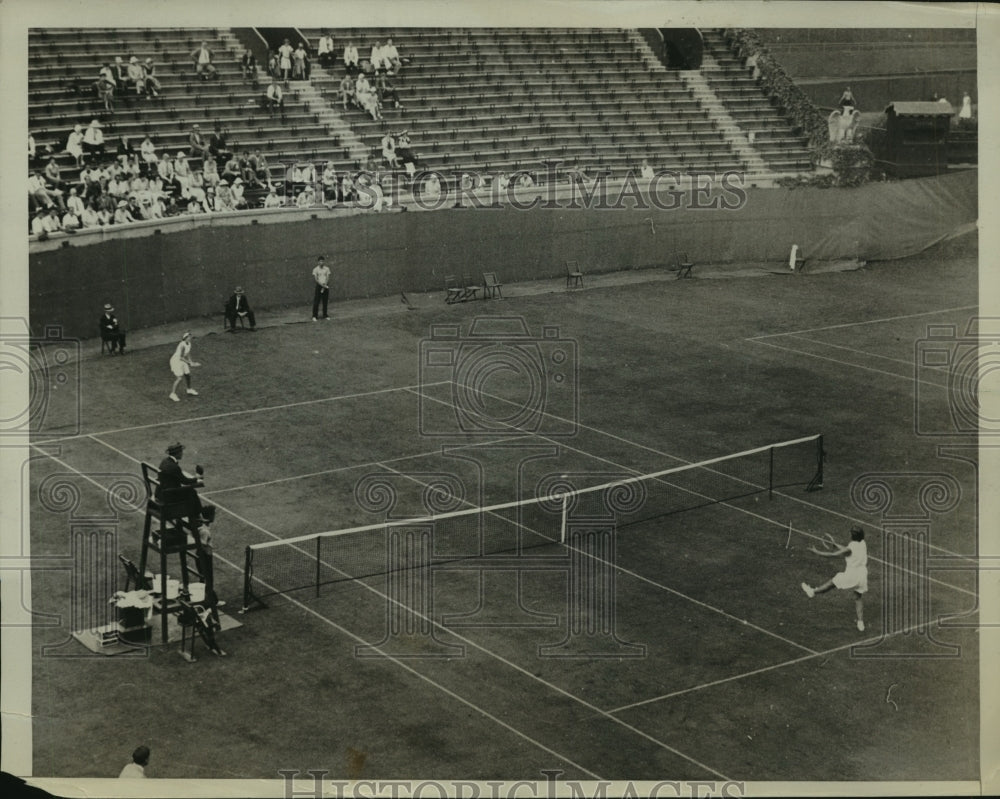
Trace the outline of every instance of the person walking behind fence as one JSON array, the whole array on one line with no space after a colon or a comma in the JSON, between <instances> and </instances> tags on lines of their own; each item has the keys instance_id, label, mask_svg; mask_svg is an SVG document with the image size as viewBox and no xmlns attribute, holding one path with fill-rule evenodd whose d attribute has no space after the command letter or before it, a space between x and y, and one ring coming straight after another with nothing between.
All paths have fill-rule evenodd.
<instances>
[{"instance_id":1,"label":"person walking behind fence","mask_svg":"<svg viewBox=\"0 0 1000 799\"><path fill-rule=\"evenodd\" d=\"M322 303L322 318L329 320L328 310L330 269L325 264L325 257L319 256L315 267L312 272L315 283L313 307L312 312L312 321L317 321L319 314L320 303Z\"/></svg>"},{"instance_id":2,"label":"person walking behind fence","mask_svg":"<svg viewBox=\"0 0 1000 799\"><path fill-rule=\"evenodd\" d=\"M800 585L810 599L817 594L825 593L835 587L842 590L850 590L854 592L857 626L859 631L865 631L863 616L863 596L868 590L867 548L864 539L864 530L855 524L850 531L851 540L844 546L839 546L830 534L827 533L823 551L811 546L810 551L823 557L846 557L845 570L837 574L831 579L819 586L814 588L804 582Z\"/></svg>"}]
</instances>

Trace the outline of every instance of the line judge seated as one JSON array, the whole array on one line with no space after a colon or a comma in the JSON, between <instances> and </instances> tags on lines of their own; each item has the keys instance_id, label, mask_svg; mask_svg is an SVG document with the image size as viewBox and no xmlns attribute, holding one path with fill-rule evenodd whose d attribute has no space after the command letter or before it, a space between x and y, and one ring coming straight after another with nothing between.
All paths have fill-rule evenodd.
<instances>
[{"instance_id":1,"label":"line judge seated","mask_svg":"<svg viewBox=\"0 0 1000 799\"><path fill-rule=\"evenodd\" d=\"M252 332L256 330L255 316L252 310L241 286L236 286L233 294L230 296L226 306L225 312L229 327L228 330L231 334L236 332L235 326L238 319L241 318L249 322L249 328Z\"/></svg>"}]
</instances>

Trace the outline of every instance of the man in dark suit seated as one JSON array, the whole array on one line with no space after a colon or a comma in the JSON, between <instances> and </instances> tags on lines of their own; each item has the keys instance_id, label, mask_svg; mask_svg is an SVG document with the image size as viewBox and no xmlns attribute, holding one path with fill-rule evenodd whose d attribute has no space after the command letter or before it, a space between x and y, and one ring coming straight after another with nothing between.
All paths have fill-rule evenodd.
<instances>
[{"instance_id":1,"label":"man in dark suit seated","mask_svg":"<svg viewBox=\"0 0 1000 799\"><path fill-rule=\"evenodd\" d=\"M235 326L238 318L245 318L249 323L251 332L255 332L255 317L241 286L237 286L227 302L225 310L225 314L228 321L230 334L236 332Z\"/></svg>"},{"instance_id":2,"label":"man in dark suit seated","mask_svg":"<svg viewBox=\"0 0 1000 799\"><path fill-rule=\"evenodd\" d=\"M178 442L169 446L166 451L168 456L160 462L158 473L158 484L155 498L163 507L164 515L169 518L189 518L193 527L201 529L203 537L208 533L207 525L214 521L216 507L202 504L196 489L205 485L202 479L203 471L202 466L196 466L196 475L191 475L183 471L179 463L183 455L184 446Z\"/></svg>"},{"instance_id":3,"label":"man in dark suit seated","mask_svg":"<svg viewBox=\"0 0 1000 799\"><path fill-rule=\"evenodd\" d=\"M115 315L113 306L109 303L105 303L104 307L104 311L100 319L99 326L102 341L110 342L110 352L112 355L117 352L123 355L125 351L126 341L126 332L120 328L119 323Z\"/></svg>"}]
</instances>

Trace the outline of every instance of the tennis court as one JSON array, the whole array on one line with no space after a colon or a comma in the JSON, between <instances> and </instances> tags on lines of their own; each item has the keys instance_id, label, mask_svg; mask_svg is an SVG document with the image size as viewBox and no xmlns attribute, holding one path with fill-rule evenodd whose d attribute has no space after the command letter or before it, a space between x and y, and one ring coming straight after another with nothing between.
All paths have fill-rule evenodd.
<instances>
[{"instance_id":1,"label":"tennis court","mask_svg":"<svg viewBox=\"0 0 1000 799\"><path fill-rule=\"evenodd\" d=\"M947 371L912 366L930 325L954 325L960 336L977 309L975 246L957 241L926 255L851 272L764 278L624 281L576 291L510 291L507 301L446 306L436 297L418 298L418 307L269 327L233 336L195 333L197 397L167 402L169 344L83 364L81 432L37 443L32 475L32 555L58 555L66 549L67 514L37 500L45 481L63 473L80 486L80 516L101 507L103 486L160 458L169 442L185 443L185 467L206 466L205 498L221 509L214 529L217 589L241 627L222 633L228 657L183 662L173 646L153 647L146 657L85 657L67 642L71 579L55 569L34 575L35 611L62 614L62 622L38 630L35 644L59 649L34 658L35 774L105 777L140 739L157 753L156 776L277 778L279 769L327 769L334 778L542 779L542 770L559 770L565 779L954 780L978 778L978 661L975 632L976 550L975 449L939 451L941 439L915 433L951 425ZM259 581L308 576L241 615L247 546L319 533L504 503L622 481L792 440L795 445L641 482L646 511L600 518L604 496L576 518L556 501L460 518L469 526L407 524L344 538L321 559L320 569L360 578L313 581L316 558L306 544L259 549ZM961 489L958 501L939 504L929 523L928 556L954 567L926 573L917 559L886 567L878 502L851 489L864 475L895 475L896 482L943 472ZM798 584L823 582L843 565L808 552L828 532L842 542L854 523L864 524L871 558L865 633L854 628L853 603L842 591L807 600ZM524 324L546 380L559 373L540 406L534 387L511 380L510 335L482 361L500 371L475 373L459 350L482 321ZM929 615L901 623L895 612L904 574L920 581ZM123 513L118 529L121 552L137 558L142 515ZM417 563L430 552L436 565L388 573L352 563ZM474 558L484 528L513 543ZM559 532L576 524L585 534L566 545ZM821 490L815 489L818 446L825 452ZM477 428L473 405L497 424Z\"/></svg>"}]
</instances>

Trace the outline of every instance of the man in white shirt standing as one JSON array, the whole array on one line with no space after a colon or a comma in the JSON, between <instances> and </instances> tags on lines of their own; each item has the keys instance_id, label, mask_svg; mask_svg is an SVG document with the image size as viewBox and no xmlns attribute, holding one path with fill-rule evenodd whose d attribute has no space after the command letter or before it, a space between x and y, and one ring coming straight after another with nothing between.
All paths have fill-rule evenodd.
<instances>
[{"instance_id":1,"label":"man in white shirt standing","mask_svg":"<svg viewBox=\"0 0 1000 799\"><path fill-rule=\"evenodd\" d=\"M352 75L357 72L359 64L359 54L356 46L351 43L349 43L344 46L343 57L344 63L348 73Z\"/></svg>"},{"instance_id":2,"label":"man in white shirt standing","mask_svg":"<svg viewBox=\"0 0 1000 799\"><path fill-rule=\"evenodd\" d=\"M319 315L320 302L322 306L323 313L322 318L328 320L329 281L331 272L329 268L325 264L325 258L319 255L316 265L312 271L312 275L315 282L314 298L312 316L312 321L317 322Z\"/></svg>"},{"instance_id":3,"label":"man in white shirt standing","mask_svg":"<svg viewBox=\"0 0 1000 799\"><path fill-rule=\"evenodd\" d=\"M132 761L122 768L118 778L146 778L145 767L148 763L150 755L150 751L148 747L144 746L139 746L134 751L132 755Z\"/></svg>"},{"instance_id":4,"label":"man in white shirt standing","mask_svg":"<svg viewBox=\"0 0 1000 799\"><path fill-rule=\"evenodd\" d=\"M857 625L858 630L863 632L865 628L863 617L863 596L868 589L867 551L863 529L855 524L850 531L851 539L846 546L838 546L830 534L826 534L825 549L821 550L810 546L811 552L824 557L846 556L845 570L837 574L825 583L815 588L810 587L805 581L801 585L803 591L811 598L820 593L824 593L835 587L842 590L850 590L854 591Z\"/></svg>"}]
</instances>

